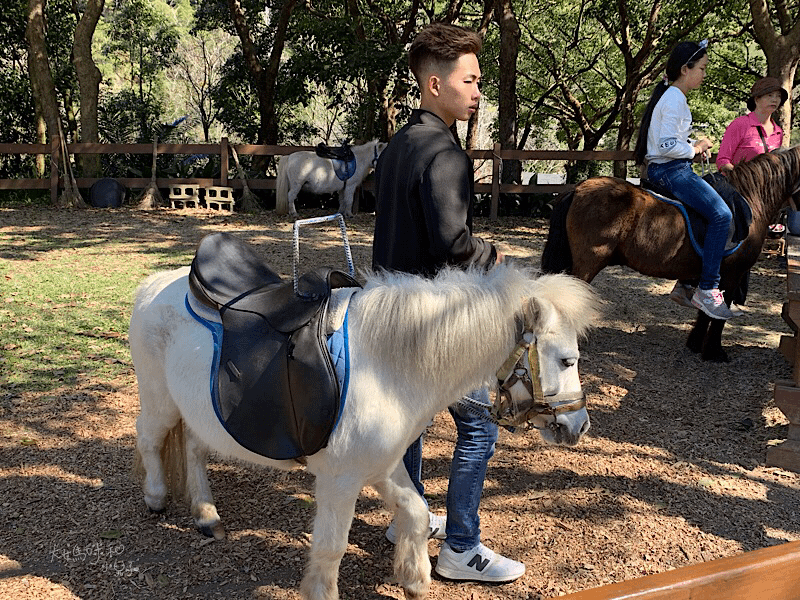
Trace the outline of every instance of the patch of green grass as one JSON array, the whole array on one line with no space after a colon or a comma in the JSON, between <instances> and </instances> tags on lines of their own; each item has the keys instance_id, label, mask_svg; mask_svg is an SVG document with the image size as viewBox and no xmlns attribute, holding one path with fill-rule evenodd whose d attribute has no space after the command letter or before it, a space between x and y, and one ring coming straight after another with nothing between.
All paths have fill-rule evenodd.
<instances>
[{"instance_id":1,"label":"patch of green grass","mask_svg":"<svg viewBox=\"0 0 800 600\"><path fill-rule=\"evenodd\" d=\"M90 234L76 246L73 239L37 240L35 256L31 256L29 247L22 250L23 260L6 260L12 252L0 237L0 386L15 390L43 392L91 378L108 382L132 370L127 340L127 332L135 288L147 273L176 264L188 264L192 257L184 251L151 253L134 244L92 243Z\"/></svg>"}]
</instances>

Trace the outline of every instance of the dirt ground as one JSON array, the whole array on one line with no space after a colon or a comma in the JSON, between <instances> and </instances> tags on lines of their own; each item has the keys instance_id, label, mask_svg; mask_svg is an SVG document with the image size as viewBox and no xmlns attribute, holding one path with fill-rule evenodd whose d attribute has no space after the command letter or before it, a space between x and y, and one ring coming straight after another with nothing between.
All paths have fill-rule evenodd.
<instances>
[{"instance_id":1,"label":"dirt ground","mask_svg":"<svg viewBox=\"0 0 800 600\"><path fill-rule=\"evenodd\" d=\"M668 300L672 282L647 278L621 268L606 269L594 282L607 304L604 320L582 346L581 371L593 426L578 448L547 448L535 433L502 434L490 467L481 508L482 539L489 547L527 564L527 574L513 584L497 585L446 582L434 575L431 599L540 599L800 539L800 477L765 465L766 449L786 437L786 420L771 400L774 381L791 377L790 368L777 350L780 337L791 332L780 316L786 281L777 258L763 255L754 268L746 315L725 327L724 340L732 362L707 365L683 346L694 314ZM313 512L312 477L302 472L280 473L212 460L209 477L229 537L221 543L204 538L194 528L186 505L173 503L163 515L149 514L131 470L137 410L136 384L132 368L113 383L90 379L48 391L46 404L35 394L0 386L0 598L114 598L248 598L295 599L309 543ZM57 233L103 232L123 254L126 240L151 240L154 247L191 248L208 231L236 231L257 245L273 265L287 275L291 272L291 225L270 212L257 216L226 215L200 210L140 212L129 210L56 213L46 209L0 209L0 232L22 239ZM403 598L402 590L392 582L391 547L383 535L391 517L369 488L360 497L340 573L341 598L356 600ZM475 223L478 234L504 244L508 255L537 265L546 233L545 220L510 218ZM424 474L432 510L443 514L449 464L455 432L446 412L436 418L427 438ZM334 229L303 232L302 264L342 265L343 254ZM347 226L357 268L369 266L373 216L359 214ZM441 543L429 542L433 562ZM0 260L15 260L4 247Z\"/></svg>"}]
</instances>

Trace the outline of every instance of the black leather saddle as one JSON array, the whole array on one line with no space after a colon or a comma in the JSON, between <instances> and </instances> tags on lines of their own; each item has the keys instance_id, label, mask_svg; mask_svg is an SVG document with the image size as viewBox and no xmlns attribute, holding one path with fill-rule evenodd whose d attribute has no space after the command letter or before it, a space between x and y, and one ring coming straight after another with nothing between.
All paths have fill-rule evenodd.
<instances>
[{"instance_id":1,"label":"black leather saddle","mask_svg":"<svg viewBox=\"0 0 800 600\"><path fill-rule=\"evenodd\" d=\"M309 272L298 279L296 292L293 280L283 281L247 243L227 233L214 233L203 238L198 246L189 274L189 289L198 301L218 311L222 320L223 334L215 388L212 398L215 410L226 430L244 447L260 455L279 460L296 458L313 454L325 446L336 422L340 408L340 388L326 343L325 316L332 289L361 285L347 273L325 268Z\"/></svg>"},{"instance_id":2,"label":"black leather saddle","mask_svg":"<svg viewBox=\"0 0 800 600\"><path fill-rule=\"evenodd\" d=\"M328 146L327 144L320 142L315 148L316 153L319 157L348 162L355 161L355 156L348 142L345 142L339 147Z\"/></svg>"},{"instance_id":3,"label":"black leather saddle","mask_svg":"<svg viewBox=\"0 0 800 600\"><path fill-rule=\"evenodd\" d=\"M316 154L321 157L331 159L333 164L334 172L339 180L345 182L355 174L357 163L355 155L347 142L340 147L332 147L320 142L316 147Z\"/></svg>"},{"instance_id":4,"label":"black leather saddle","mask_svg":"<svg viewBox=\"0 0 800 600\"><path fill-rule=\"evenodd\" d=\"M726 245L726 255L736 250L740 242L747 237L752 219L752 212L745 198L730 184L725 176L718 173L706 174L703 179L713 187L726 203L731 211L733 216ZM690 230L692 241L698 254L702 255L702 247L707 227L707 222L699 213L673 196L670 192L658 184L650 180L641 178L641 187L669 201L680 209Z\"/></svg>"}]
</instances>

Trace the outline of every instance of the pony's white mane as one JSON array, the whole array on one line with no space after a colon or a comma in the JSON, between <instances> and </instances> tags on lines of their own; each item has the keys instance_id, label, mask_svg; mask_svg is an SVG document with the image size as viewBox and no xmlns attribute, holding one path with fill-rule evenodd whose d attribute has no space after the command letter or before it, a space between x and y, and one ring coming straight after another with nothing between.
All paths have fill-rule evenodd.
<instances>
[{"instance_id":1,"label":"pony's white mane","mask_svg":"<svg viewBox=\"0 0 800 600\"><path fill-rule=\"evenodd\" d=\"M599 303L590 286L567 275L537 275L531 270L506 263L489 270L445 268L433 279L406 274L383 272L368 274L364 290L356 296L363 326L360 341L367 353L386 364L393 364L398 371L409 370L435 375L447 367L455 353L462 364L474 364L474 369L484 372L487 368L486 357L496 357L499 366L515 345L521 320L540 334L566 323L581 335L597 320Z\"/></svg>"}]
</instances>

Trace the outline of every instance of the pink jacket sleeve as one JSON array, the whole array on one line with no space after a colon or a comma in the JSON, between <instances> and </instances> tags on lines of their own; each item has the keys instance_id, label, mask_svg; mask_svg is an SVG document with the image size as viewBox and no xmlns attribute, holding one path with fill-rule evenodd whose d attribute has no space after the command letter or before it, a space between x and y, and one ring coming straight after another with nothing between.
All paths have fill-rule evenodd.
<instances>
[{"instance_id":1,"label":"pink jacket sleeve","mask_svg":"<svg viewBox=\"0 0 800 600\"><path fill-rule=\"evenodd\" d=\"M747 125L742 117L736 117L729 125L726 129L716 158L716 165L718 169L727 164L731 164L733 155L741 142Z\"/></svg>"}]
</instances>

